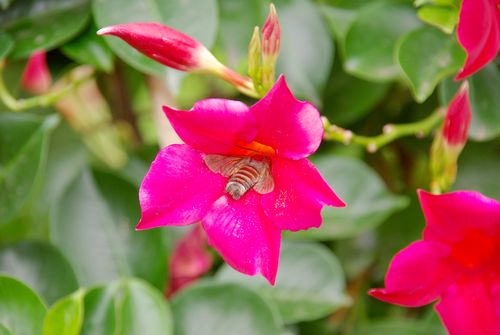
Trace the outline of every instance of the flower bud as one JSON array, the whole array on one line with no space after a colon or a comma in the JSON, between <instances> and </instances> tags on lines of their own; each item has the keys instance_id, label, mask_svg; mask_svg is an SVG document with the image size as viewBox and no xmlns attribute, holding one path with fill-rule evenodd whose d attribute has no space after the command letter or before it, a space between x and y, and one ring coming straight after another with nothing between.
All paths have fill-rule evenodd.
<instances>
[{"instance_id":1,"label":"flower bud","mask_svg":"<svg viewBox=\"0 0 500 335\"><path fill-rule=\"evenodd\" d=\"M38 95L46 93L50 90L52 83L52 78L46 62L46 53L43 51L36 51L29 58L23 73L21 83L22 88L31 93Z\"/></svg>"},{"instance_id":2,"label":"flower bud","mask_svg":"<svg viewBox=\"0 0 500 335\"><path fill-rule=\"evenodd\" d=\"M460 147L460 151L467 141L468 133L471 117L471 111L469 99L468 84L466 80L462 85L459 90L450 103L443 124L443 135L446 145L456 147Z\"/></svg>"},{"instance_id":3,"label":"flower bud","mask_svg":"<svg viewBox=\"0 0 500 335\"><path fill-rule=\"evenodd\" d=\"M275 76L275 69L280 47L280 40L281 30L275 6L271 3L270 7L270 11L267 19L262 29L262 83L266 92L274 84Z\"/></svg>"},{"instance_id":4,"label":"flower bud","mask_svg":"<svg viewBox=\"0 0 500 335\"><path fill-rule=\"evenodd\" d=\"M275 62L279 53L280 45L280 40L281 30L275 6L272 3L270 6L270 11L265 23L262 29L262 49L263 61Z\"/></svg>"},{"instance_id":5,"label":"flower bud","mask_svg":"<svg viewBox=\"0 0 500 335\"><path fill-rule=\"evenodd\" d=\"M202 44L191 37L169 27L156 23L140 23L134 23L120 24L106 27L97 31L97 35L112 35L120 38L145 55L164 65L183 71L199 71L222 66L215 58Z\"/></svg>"},{"instance_id":6,"label":"flower bud","mask_svg":"<svg viewBox=\"0 0 500 335\"><path fill-rule=\"evenodd\" d=\"M148 22L133 23L121 24L110 26L101 29L96 33L99 35L112 35L120 38L145 55L166 66L182 71L212 73L227 81L242 92L251 96L256 96L252 81L248 78L242 76L228 68L219 62L211 52L202 44L188 35L161 24Z\"/></svg>"},{"instance_id":7,"label":"flower bud","mask_svg":"<svg viewBox=\"0 0 500 335\"><path fill-rule=\"evenodd\" d=\"M468 83L465 81L450 103L447 110L442 127L436 135L431 148L431 154L430 163L432 179L431 184L431 190L435 193L439 193L447 191L453 184L456 177L458 157L466 143L471 118L471 114L468 90Z\"/></svg>"},{"instance_id":8,"label":"flower bud","mask_svg":"<svg viewBox=\"0 0 500 335\"><path fill-rule=\"evenodd\" d=\"M253 34L248 48L248 74L253 81L256 86L260 84L261 78L261 67L260 69L261 61L261 45L259 27L255 26Z\"/></svg>"}]
</instances>

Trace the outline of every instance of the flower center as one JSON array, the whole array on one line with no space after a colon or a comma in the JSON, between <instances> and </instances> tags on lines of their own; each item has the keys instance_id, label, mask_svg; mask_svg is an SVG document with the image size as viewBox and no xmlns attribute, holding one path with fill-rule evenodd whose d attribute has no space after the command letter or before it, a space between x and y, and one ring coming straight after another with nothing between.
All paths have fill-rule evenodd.
<instances>
[{"instance_id":1,"label":"flower center","mask_svg":"<svg viewBox=\"0 0 500 335\"><path fill-rule=\"evenodd\" d=\"M495 251L495 245L493 237L475 230L468 232L465 238L454 245L452 249L452 257L463 265L470 268L479 266L491 259Z\"/></svg>"},{"instance_id":2,"label":"flower center","mask_svg":"<svg viewBox=\"0 0 500 335\"><path fill-rule=\"evenodd\" d=\"M236 144L235 148L231 151L231 155L240 156L256 156L256 155L260 156L271 157L276 154L275 149L271 147L255 141L248 143L240 141Z\"/></svg>"}]
</instances>

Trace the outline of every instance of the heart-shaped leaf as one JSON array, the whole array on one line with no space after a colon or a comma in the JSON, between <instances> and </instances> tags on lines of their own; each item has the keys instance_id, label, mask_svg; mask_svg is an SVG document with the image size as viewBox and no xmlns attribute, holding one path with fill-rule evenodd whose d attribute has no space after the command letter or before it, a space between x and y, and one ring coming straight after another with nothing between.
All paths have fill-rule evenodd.
<instances>
[{"instance_id":1,"label":"heart-shaped leaf","mask_svg":"<svg viewBox=\"0 0 500 335\"><path fill-rule=\"evenodd\" d=\"M225 334L252 335L276 335L282 332L279 318L276 311L261 297L252 290L239 285L227 283L200 283L189 288L175 296L172 304L175 326L175 335L202 335Z\"/></svg>"},{"instance_id":2,"label":"heart-shaped leaf","mask_svg":"<svg viewBox=\"0 0 500 335\"><path fill-rule=\"evenodd\" d=\"M276 305L284 321L288 323L318 319L332 313L340 307L349 305L350 300L345 291L345 280L342 268L333 253L319 244L290 242L283 244L280 257L280 264L276 284L273 288L263 278L246 276L235 271L227 265L223 266L217 274L217 280L224 282L236 282L254 289Z\"/></svg>"},{"instance_id":3,"label":"heart-shaped leaf","mask_svg":"<svg viewBox=\"0 0 500 335\"><path fill-rule=\"evenodd\" d=\"M50 305L56 300L70 293L78 288L78 284L74 273L66 259L61 255L59 251L52 246L44 242L27 242L25 241L0 249L0 272L5 273L9 275L20 279L34 289Z\"/></svg>"},{"instance_id":4,"label":"heart-shaped leaf","mask_svg":"<svg viewBox=\"0 0 500 335\"><path fill-rule=\"evenodd\" d=\"M346 59L344 65L346 71L363 79L375 81L389 81L397 78L401 76L401 72L394 58L394 53L397 42L401 36L412 30L417 28L422 25L416 16L413 8L409 5L387 2L374 2L374 3L364 7L359 13L350 28L345 39L345 47Z\"/></svg>"},{"instance_id":5,"label":"heart-shaped leaf","mask_svg":"<svg viewBox=\"0 0 500 335\"><path fill-rule=\"evenodd\" d=\"M28 114L1 113L0 116L0 142L2 145L0 148L0 223L9 221L21 208L31 196L34 189L36 180L39 174L46 162L46 156L48 137L51 132L57 124L59 120L57 116L51 116L44 118Z\"/></svg>"},{"instance_id":6,"label":"heart-shaped leaf","mask_svg":"<svg viewBox=\"0 0 500 335\"><path fill-rule=\"evenodd\" d=\"M322 212L323 220L322 226L317 229L313 228L308 230L286 235L295 238L311 238L321 240L328 240L355 236L361 233L374 228L396 211L401 209L408 205L408 199L402 196L397 196L389 192L379 177L370 167L358 160L339 157L334 158L328 157L322 157L315 163L320 172L337 193L349 206L340 208L325 207Z\"/></svg>"},{"instance_id":7,"label":"heart-shaped leaf","mask_svg":"<svg viewBox=\"0 0 500 335\"><path fill-rule=\"evenodd\" d=\"M14 58L20 58L27 57L36 50L44 49L45 50L51 49L66 41L80 32L88 21L90 12L89 5L87 0L28 0L24 1L15 1L6 11L0 11L0 30L3 30L10 34L15 44L10 56Z\"/></svg>"},{"instance_id":8,"label":"heart-shaped leaf","mask_svg":"<svg viewBox=\"0 0 500 335\"><path fill-rule=\"evenodd\" d=\"M413 94L417 102L424 102L433 92L438 83L445 77L458 71L461 67L465 60L465 54L462 49L456 41L455 37L447 35L435 28L429 27L424 27L409 33L403 37L396 52L396 56L405 76L409 83Z\"/></svg>"},{"instance_id":9,"label":"heart-shaped leaf","mask_svg":"<svg viewBox=\"0 0 500 335\"><path fill-rule=\"evenodd\" d=\"M46 308L40 298L27 286L21 282L13 278L1 275L0 278L0 324L16 335L26 335L41 334L44 316L46 312Z\"/></svg>"}]
</instances>

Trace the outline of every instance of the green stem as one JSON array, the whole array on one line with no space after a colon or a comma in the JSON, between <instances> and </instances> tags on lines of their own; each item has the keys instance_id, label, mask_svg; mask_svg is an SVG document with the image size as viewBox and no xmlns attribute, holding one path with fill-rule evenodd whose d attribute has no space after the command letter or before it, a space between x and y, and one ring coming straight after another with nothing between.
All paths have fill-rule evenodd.
<instances>
[{"instance_id":1,"label":"green stem","mask_svg":"<svg viewBox=\"0 0 500 335\"><path fill-rule=\"evenodd\" d=\"M370 137L355 134L351 131L331 124L327 119L323 117L324 126L325 128L324 139L343 143L347 145L350 144L358 144L364 146L368 152L373 153L382 147L402 137L413 135L419 136L420 137L425 136L437 127L445 114L445 110L441 108L438 108L430 115L424 119L416 122L404 124L388 124L383 127L383 133L379 135Z\"/></svg>"},{"instance_id":2,"label":"green stem","mask_svg":"<svg viewBox=\"0 0 500 335\"><path fill-rule=\"evenodd\" d=\"M19 112L36 107L45 107L51 105L78 87L83 83L93 77L93 73L76 79L61 89L47 93L47 94L37 96L24 99L17 99L13 97L7 89L3 80L2 72L2 68L0 65L0 99L3 103L6 106L13 111Z\"/></svg>"}]
</instances>

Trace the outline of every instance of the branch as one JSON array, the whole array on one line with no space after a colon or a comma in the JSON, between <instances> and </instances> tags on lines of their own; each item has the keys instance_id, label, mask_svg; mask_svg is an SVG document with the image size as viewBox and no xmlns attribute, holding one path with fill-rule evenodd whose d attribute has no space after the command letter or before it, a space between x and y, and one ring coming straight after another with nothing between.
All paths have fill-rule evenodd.
<instances>
[{"instance_id":1,"label":"branch","mask_svg":"<svg viewBox=\"0 0 500 335\"><path fill-rule=\"evenodd\" d=\"M93 77L93 72L92 72L85 76L76 79L61 89L54 91L52 91L46 94L24 99L17 99L11 95L11 94L7 89L3 80L3 65L0 63L0 99L4 105L13 111L19 112L36 107L44 107L52 105L58 100L77 88L83 83Z\"/></svg>"},{"instance_id":2,"label":"branch","mask_svg":"<svg viewBox=\"0 0 500 335\"><path fill-rule=\"evenodd\" d=\"M348 145L349 144L358 144L364 146L368 152L373 153L382 147L402 137L413 135L420 137L426 136L439 125L445 114L445 109L441 108L438 108L430 115L424 119L416 122L404 124L388 124L383 127L383 133L379 135L371 137L358 135L349 130L333 125L323 116L323 121L325 130L323 139L338 142Z\"/></svg>"}]
</instances>

